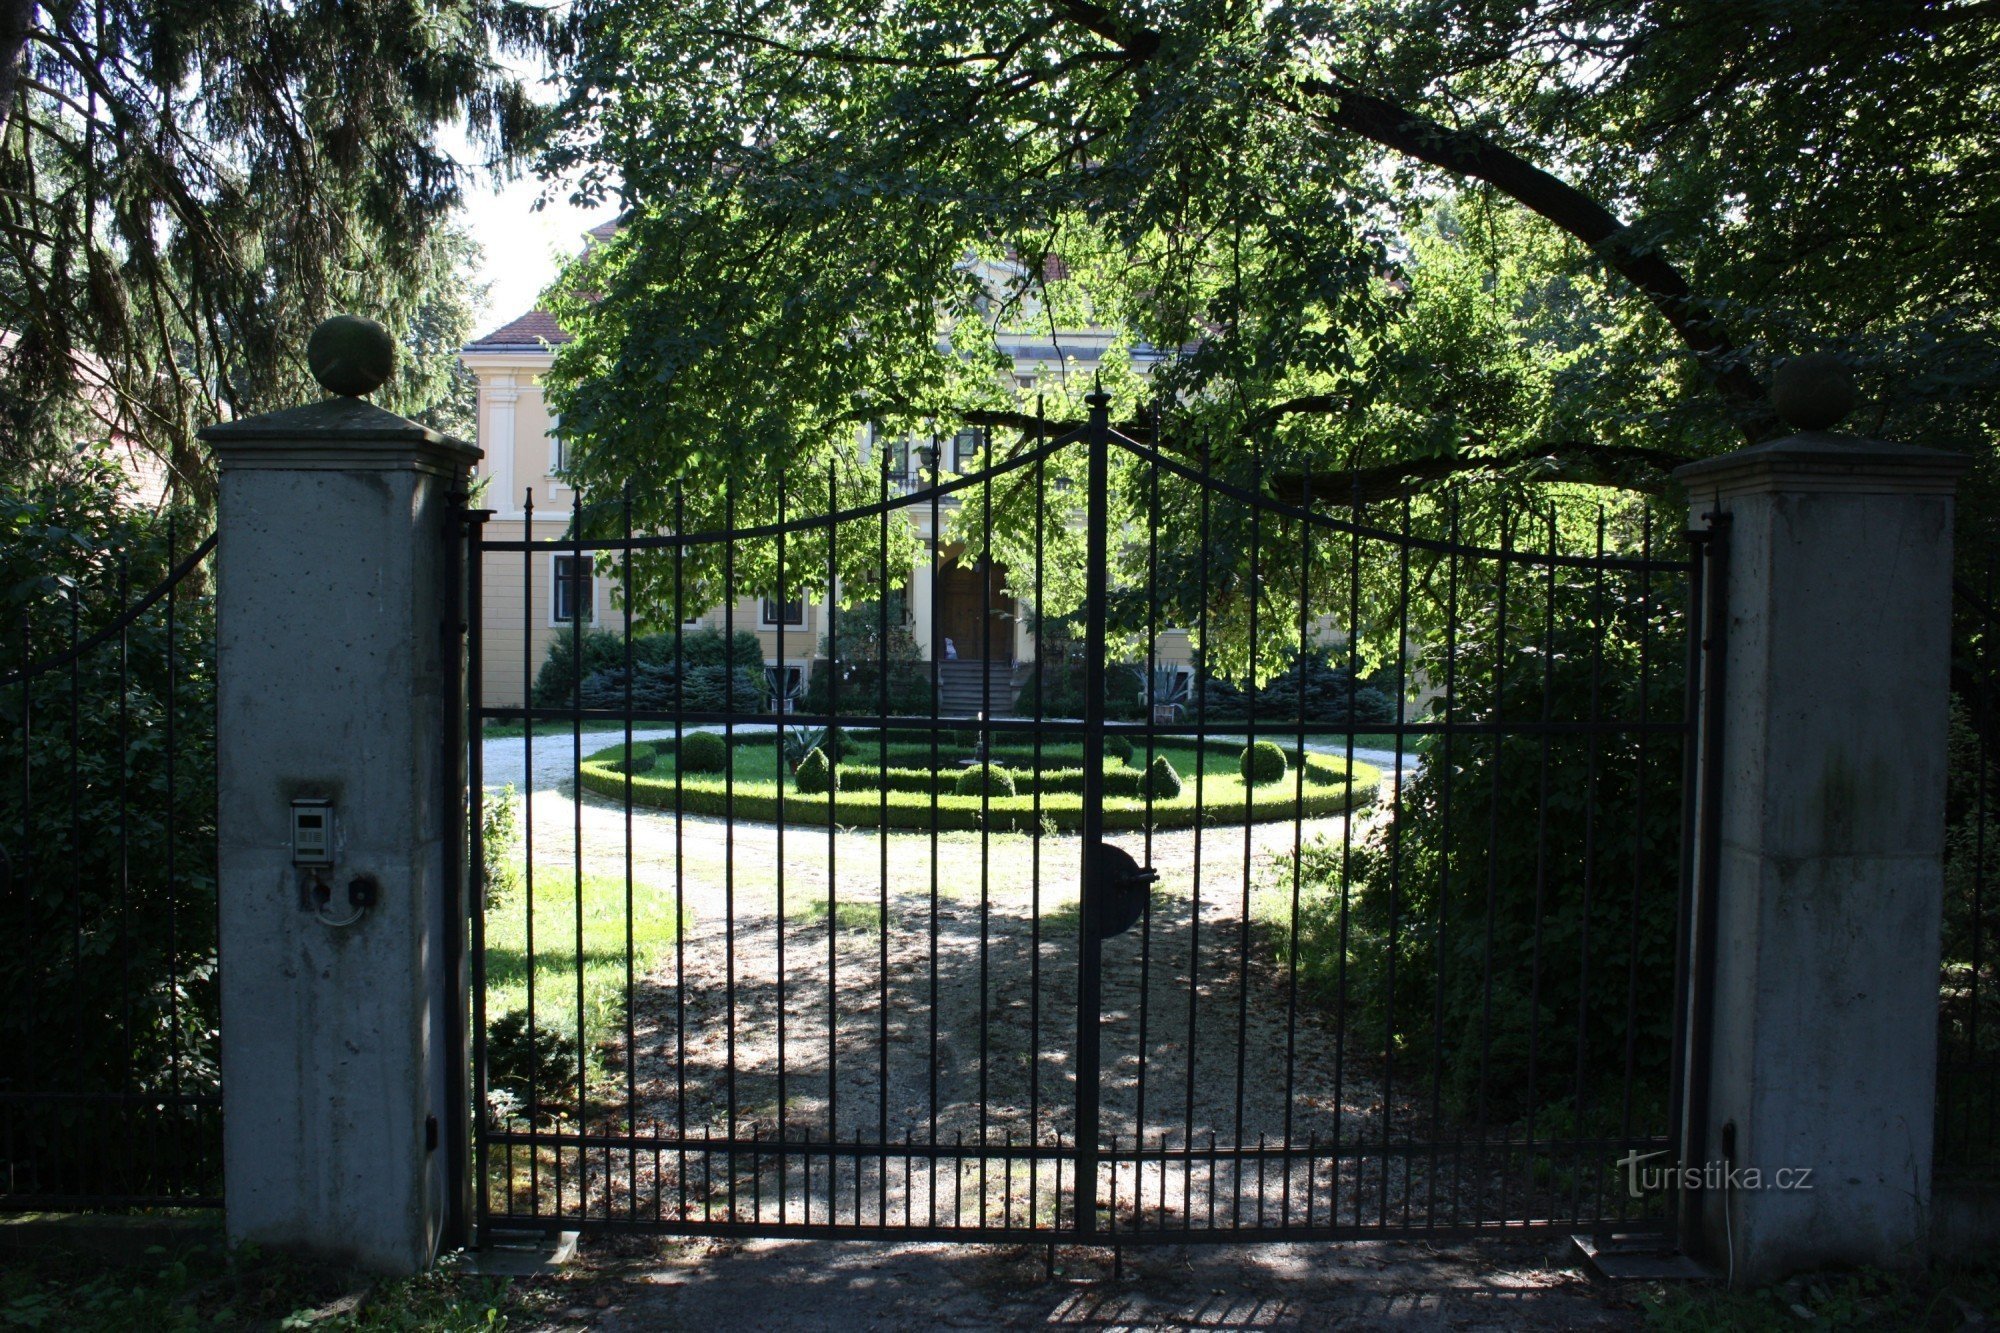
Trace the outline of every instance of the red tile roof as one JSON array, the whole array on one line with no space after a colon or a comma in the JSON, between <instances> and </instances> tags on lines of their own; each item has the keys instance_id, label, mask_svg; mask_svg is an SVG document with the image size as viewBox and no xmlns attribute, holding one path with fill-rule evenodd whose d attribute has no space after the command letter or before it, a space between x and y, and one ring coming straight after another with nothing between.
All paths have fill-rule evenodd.
<instances>
[{"instance_id":1,"label":"red tile roof","mask_svg":"<svg viewBox=\"0 0 2000 1333\"><path fill-rule=\"evenodd\" d=\"M620 224L618 218L613 218L588 229L585 234L590 239L596 241L608 241L616 235L620 228Z\"/></svg>"},{"instance_id":2,"label":"red tile roof","mask_svg":"<svg viewBox=\"0 0 2000 1333\"><path fill-rule=\"evenodd\" d=\"M505 324L492 332L468 344L468 350L537 347L544 343L552 345L562 344L570 340L570 335L562 329L553 315L540 309L534 309Z\"/></svg>"}]
</instances>

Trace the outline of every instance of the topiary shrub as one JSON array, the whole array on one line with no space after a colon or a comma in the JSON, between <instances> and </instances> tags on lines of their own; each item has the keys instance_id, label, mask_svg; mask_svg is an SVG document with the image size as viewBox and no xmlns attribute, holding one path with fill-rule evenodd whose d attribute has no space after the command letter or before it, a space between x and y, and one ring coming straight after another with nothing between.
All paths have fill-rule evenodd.
<instances>
[{"instance_id":1,"label":"topiary shrub","mask_svg":"<svg viewBox=\"0 0 2000 1333\"><path fill-rule=\"evenodd\" d=\"M1104 754L1120 763L1131 763L1134 753L1134 747L1129 737L1121 733L1107 733L1104 738Z\"/></svg>"},{"instance_id":2,"label":"topiary shrub","mask_svg":"<svg viewBox=\"0 0 2000 1333\"><path fill-rule=\"evenodd\" d=\"M1018 792L1012 773L1003 767L988 764L969 767L957 778L954 788L956 794L963 796L985 795L993 798L1014 797Z\"/></svg>"},{"instance_id":3,"label":"topiary shrub","mask_svg":"<svg viewBox=\"0 0 2000 1333\"><path fill-rule=\"evenodd\" d=\"M727 746L722 736L709 732L697 732L685 736L679 744L678 765L682 772L697 773L720 773L727 767Z\"/></svg>"},{"instance_id":4,"label":"topiary shrub","mask_svg":"<svg viewBox=\"0 0 2000 1333\"><path fill-rule=\"evenodd\" d=\"M1147 770L1144 777L1143 793L1156 799L1171 800L1179 797L1183 789L1182 778L1166 755L1157 755Z\"/></svg>"},{"instance_id":5,"label":"topiary shrub","mask_svg":"<svg viewBox=\"0 0 2000 1333\"><path fill-rule=\"evenodd\" d=\"M1286 755L1281 747L1271 741L1260 741L1245 747L1238 762L1246 784L1253 786L1269 784L1283 779L1288 770Z\"/></svg>"},{"instance_id":6,"label":"topiary shrub","mask_svg":"<svg viewBox=\"0 0 2000 1333\"><path fill-rule=\"evenodd\" d=\"M822 750L816 746L808 751L800 761L794 773L794 786L799 793L812 795L827 794L838 790L838 772Z\"/></svg>"}]
</instances>

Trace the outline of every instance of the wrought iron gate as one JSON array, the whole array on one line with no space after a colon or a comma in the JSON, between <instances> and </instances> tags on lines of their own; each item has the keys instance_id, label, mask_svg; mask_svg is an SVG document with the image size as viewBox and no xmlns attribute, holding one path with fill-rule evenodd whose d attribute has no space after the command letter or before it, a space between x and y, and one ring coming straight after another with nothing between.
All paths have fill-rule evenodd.
<instances>
[{"instance_id":1,"label":"wrought iron gate","mask_svg":"<svg viewBox=\"0 0 2000 1333\"><path fill-rule=\"evenodd\" d=\"M1650 515L1443 496L1325 504L1307 475L1218 476L1111 428L1097 394L1087 426L1035 437L959 478L869 459L874 500L799 514L777 479L776 522L740 525L728 494L722 526L689 531L687 496L664 534L573 508L559 532L538 536L531 491L514 528L470 524L470 672L475 1191L480 1222L683 1232L1132 1242L1662 1227L1672 1201L1632 1167L1673 1144L1687 960L1683 885L1697 562L1664 555ZM980 644L948 647L926 589L948 561L979 562ZM479 856L501 751L522 780L519 851ZM874 597L829 595L857 542L874 546ZM737 552L775 552L775 588L740 584ZM608 580L610 638L579 632ZM1081 605L1070 650L1054 612L1066 585ZM918 545L906 607L893 595L908 541ZM1275 644L1303 646L1290 671L1268 678ZM995 508L1014 511L1014 544L995 543ZM1006 635L1027 646L1033 662L1007 670ZM559 770L537 798L537 755Z\"/></svg>"}]
</instances>

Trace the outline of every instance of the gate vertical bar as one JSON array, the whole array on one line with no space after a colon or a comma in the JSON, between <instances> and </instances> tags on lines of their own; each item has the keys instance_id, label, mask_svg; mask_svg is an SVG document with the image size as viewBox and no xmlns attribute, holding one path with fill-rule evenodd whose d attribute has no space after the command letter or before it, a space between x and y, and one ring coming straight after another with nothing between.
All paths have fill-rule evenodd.
<instances>
[{"instance_id":1,"label":"gate vertical bar","mask_svg":"<svg viewBox=\"0 0 2000 1333\"><path fill-rule=\"evenodd\" d=\"M464 828L467 836L443 840L441 952L444 991L439 1010L445 1048L443 1054L444 1118L441 1146L444 1151L445 1207L443 1245L462 1249L469 1237L470 1197L467 1164L469 1122L467 1000L467 911L472 901L467 870L481 859L480 827L475 821ZM465 491L453 492L445 518L450 530L445 543L444 605L440 609L440 628L448 697L441 766L446 810L467 810L468 737L473 731L466 712L466 653L468 566L464 554L471 529Z\"/></svg>"},{"instance_id":2,"label":"gate vertical bar","mask_svg":"<svg viewBox=\"0 0 2000 1333\"><path fill-rule=\"evenodd\" d=\"M1097 1225L1100 1101L1099 1070L1100 1057L1099 1028L1102 988L1102 937L1098 915L1103 887L1099 882L1100 859L1097 855L1103 836L1106 620L1108 513L1108 397L1099 387L1086 398L1089 407L1086 527L1085 680L1079 926L1076 1154L1074 1221L1079 1234L1094 1235Z\"/></svg>"},{"instance_id":3,"label":"gate vertical bar","mask_svg":"<svg viewBox=\"0 0 2000 1333\"><path fill-rule=\"evenodd\" d=\"M1702 621L1689 629L1698 638L1701 662L1698 727L1699 763L1693 790L1696 808L1691 909L1683 915L1691 934L1683 948L1688 956L1686 1005L1676 1015L1686 1026L1680 1132L1676 1140L1682 1166L1701 1166L1707 1162L1708 1105L1711 1085L1710 1051L1715 1015L1714 977L1717 916L1714 885L1720 866L1720 837L1724 670L1726 659L1729 513L1709 513L1703 538L1701 567L1695 578L1703 590ZM1677 1198L1679 1235L1684 1250L1696 1247L1702 1211L1701 1171L1683 1172L1684 1187Z\"/></svg>"},{"instance_id":4,"label":"gate vertical bar","mask_svg":"<svg viewBox=\"0 0 2000 1333\"><path fill-rule=\"evenodd\" d=\"M484 922L486 895L483 831L484 777L483 754L483 582L485 525L493 511L482 509L464 512L467 529L465 604L467 625L465 711L468 733L466 781L470 850L467 901L471 943L471 1082L467 1112L471 1120L472 1198L468 1224L477 1230L466 1240L483 1239L489 1211L487 1120L486 984Z\"/></svg>"}]
</instances>

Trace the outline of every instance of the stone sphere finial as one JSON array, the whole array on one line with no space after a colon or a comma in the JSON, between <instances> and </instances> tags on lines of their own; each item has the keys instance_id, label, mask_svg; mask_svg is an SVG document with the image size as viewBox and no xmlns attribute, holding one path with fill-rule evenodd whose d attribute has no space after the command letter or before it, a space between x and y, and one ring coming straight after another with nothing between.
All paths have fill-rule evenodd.
<instances>
[{"instance_id":1,"label":"stone sphere finial","mask_svg":"<svg viewBox=\"0 0 2000 1333\"><path fill-rule=\"evenodd\" d=\"M328 318L314 329L306 346L307 363L317 381L331 393L355 397L366 396L386 382L394 371L395 343L384 325L361 316L344 314Z\"/></svg>"},{"instance_id":2,"label":"stone sphere finial","mask_svg":"<svg viewBox=\"0 0 2000 1333\"><path fill-rule=\"evenodd\" d=\"M1779 416L1796 431L1822 431L1832 429L1852 408L1856 399L1853 377L1841 360L1831 353L1815 352L1792 358L1776 366L1772 374L1771 401Z\"/></svg>"}]
</instances>

